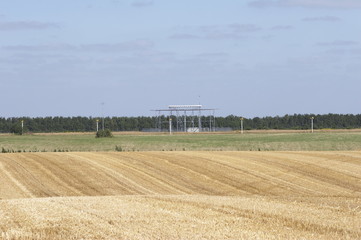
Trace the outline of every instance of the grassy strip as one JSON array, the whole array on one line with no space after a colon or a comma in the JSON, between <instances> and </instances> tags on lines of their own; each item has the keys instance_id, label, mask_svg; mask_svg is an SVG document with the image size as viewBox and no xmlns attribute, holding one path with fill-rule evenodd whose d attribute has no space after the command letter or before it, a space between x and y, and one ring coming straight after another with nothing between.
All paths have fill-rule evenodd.
<instances>
[{"instance_id":1,"label":"grassy strip","mask_svg":"<svg viewBox=\"0 0 361 240\"><path fill-rule=\"evenodd\" d=\"M164 135L137 135L139 134L116 135L112 138L96 139L94 135L88 134L54 135L26 135L22 136L4 135L0 135L0 148L5 152L37 152L41 151L46 152L83 151L192 151L196 150L219 151L231 150L236 151L326 151L361 150L361 132L325 132L323 133L268 133L246 134L232 133L234 134L200 134Z\"/></svg>"}]
</instances>

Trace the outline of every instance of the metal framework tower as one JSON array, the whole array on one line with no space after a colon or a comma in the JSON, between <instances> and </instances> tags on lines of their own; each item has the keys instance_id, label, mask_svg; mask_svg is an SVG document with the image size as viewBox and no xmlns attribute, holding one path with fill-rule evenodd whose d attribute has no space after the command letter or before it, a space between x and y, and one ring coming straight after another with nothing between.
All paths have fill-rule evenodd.
<instances>
[{"instance_id":1,"label":"metal framework tower","mask_svg":"<svg viewBox=\"0 0 361 240\"><path fill-rule=\"evenodd\" d=\"M153 110L156 114L156 119L155 128L161 131L170 127L165 126L168 122L173 124L173 131L178 132L190 132L215 131L215 109L202 108L202 105L169 105L167 109L159 109ZM176 121L167 121L171 118Z\"/></svg>"}]
</instances>

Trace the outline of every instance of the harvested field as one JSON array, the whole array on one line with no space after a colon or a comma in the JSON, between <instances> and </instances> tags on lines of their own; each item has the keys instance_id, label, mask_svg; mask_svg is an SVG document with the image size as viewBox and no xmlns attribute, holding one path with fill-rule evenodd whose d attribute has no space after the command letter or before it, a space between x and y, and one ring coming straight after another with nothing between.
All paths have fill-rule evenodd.
<instances>
[{"instance_id":1,"label":"harvested field","mask_svg":"<svg viewBox=\"0 0 361 240\"><path fill-rule=\"evenodd\" d=\"M82 153L37 153L3 154L0 159L0 177L2 184L0 190L0 195L2 199L19 198L29 198L67 196L143 195L159 195L198 194L227 196L232 195L308 196L361 196L361 152L181 152L93 153L86 152Z\"/></svg>"},{"instance_id":2,"label":"harvested field","mask_svg":"<svg viewBox=\"0 0 361 240\"><path fill-rule=\"evenodd\" d=\"M361 223L360 200L356 198L334 198L330 197L302 198L277 198L268 196L230 197L195 195L179 195L175 196L157 195L147 196L76 197L0 201L0 211L3 217L0 221L3 239L162 239L166 240L177 239L360 239L361 231L359 227Z\"/></svg>"},{"instance_id":3,"label":"harvested field","mask_svg":"<svg viewBox=\"0 0 361 240\"><path fill-rule=\"evenodd\" d=\"M361 158L361 152L346 152L186 152L60 153L21 153L0 155L0 239L357 239L361 238Z\"/></svg>"}]
</instances>

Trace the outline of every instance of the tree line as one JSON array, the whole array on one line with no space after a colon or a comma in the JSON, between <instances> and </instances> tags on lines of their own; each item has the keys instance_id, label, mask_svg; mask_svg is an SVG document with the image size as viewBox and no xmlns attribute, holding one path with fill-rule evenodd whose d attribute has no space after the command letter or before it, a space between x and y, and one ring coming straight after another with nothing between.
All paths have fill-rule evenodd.
<instances>
[{"instance_id":1,"label":"tree line","mask_svg":"<svg viewBox=\"0 0 361 240\"><path fill-rule=\"evenodd\" d=\"M244 118L243 125L245 130L258 129L310 129L310 118L314 116L314 129L346 129L361 128L361 114L354 115L352 114L325 114L321 115L303 114L290 115L270 117L264 117ZM6 133L33 132L87 132L96 131L96 120L99 120L99 129L103 128L103 118L85 117L37 117L33 118L27 117L14 117L12 118L0 118L0 133ZM104 124L105 128L114 131L143 131L147 129L154 129L157 122L161 122L163 130L168 130L168 116L160 116L160 120L156 117L143 117L108 117L104 118ZM215 117L215 128L229 128L236 130L240 130L240 116L231 115L224 117ZM209 120L210 116L204 116L202 119L202 127L207 128L210 126ZM22 130L21 121L25 124ZM175 128L175 121L172 122ZM175 115L171 117L175 120Z\"/></svg>"}]
</instances>

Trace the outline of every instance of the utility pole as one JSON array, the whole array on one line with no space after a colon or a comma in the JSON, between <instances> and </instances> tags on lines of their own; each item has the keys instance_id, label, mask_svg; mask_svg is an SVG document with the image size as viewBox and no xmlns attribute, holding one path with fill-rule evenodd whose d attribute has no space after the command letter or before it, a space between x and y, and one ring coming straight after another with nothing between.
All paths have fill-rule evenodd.
<instances>
[{"instance_id":1,"label":"utility pole","mask_svg":"<svg viewBox=\"0 0 361 240\"><path fill-rule=\"evenodd\" d=\"M104 132L104 102L101 103L102 107L102 129Z\"/></svg>"},{"instance_id":2,"label":"utility pole","mask_svg":"<svg viewBox=\"0 0 361 240\"><path fill-rule=\"evenodd\" d=\"M184 132L187 132L187 120L186 111L184 111Z\"/></svg>"},{"instance_id":3,"label":"utility pole","mask_svg":"<svg viewBox=\"0 0 361 240\"><path fill-rule=\"evenodd\" d=\"M96 119L96 130L98 133L99 129L99 119Z\"/></svg>"},{"instance_id":4,"label":"utility pole","mask_svg":"<svg viewBox=\"0 0 361 240\"><path fill-rule=\"evenodd\" d=\"M314 125L313 120L314 122L314 117L309 118L311 119L311 133L315 132L314 131Z\"/></svg>"},{"instance_id":5,"label":"utility pole","mask_svg":"<svg viewBox=\"0 0 361 240\"><path fill-rule=\"evenodd\" d=\"M169 134L172 135L172 119L170 116L169 121Z\"/></svg>"},{"instance_id":6,"label":"utility pole","mask_svg":"<svg viewBox=\"0 0 361 240\"><path fill-rule=\"evenodd\" d=\"M23 135L24 121L25 120L21 120L21 126L22 128L21 135Z\"/></svg>"},{"instance_id":7,"label":"utility pole","mask_svg":"<svg viewBox=\"0 0 361 240\"><path fill-rule=\"evenodd\" d=\"M241 124L241 133L242 135L244 131L243 130L243 122L244 118L242 117L240 118Z\"/></svg>"}]
</instances>

